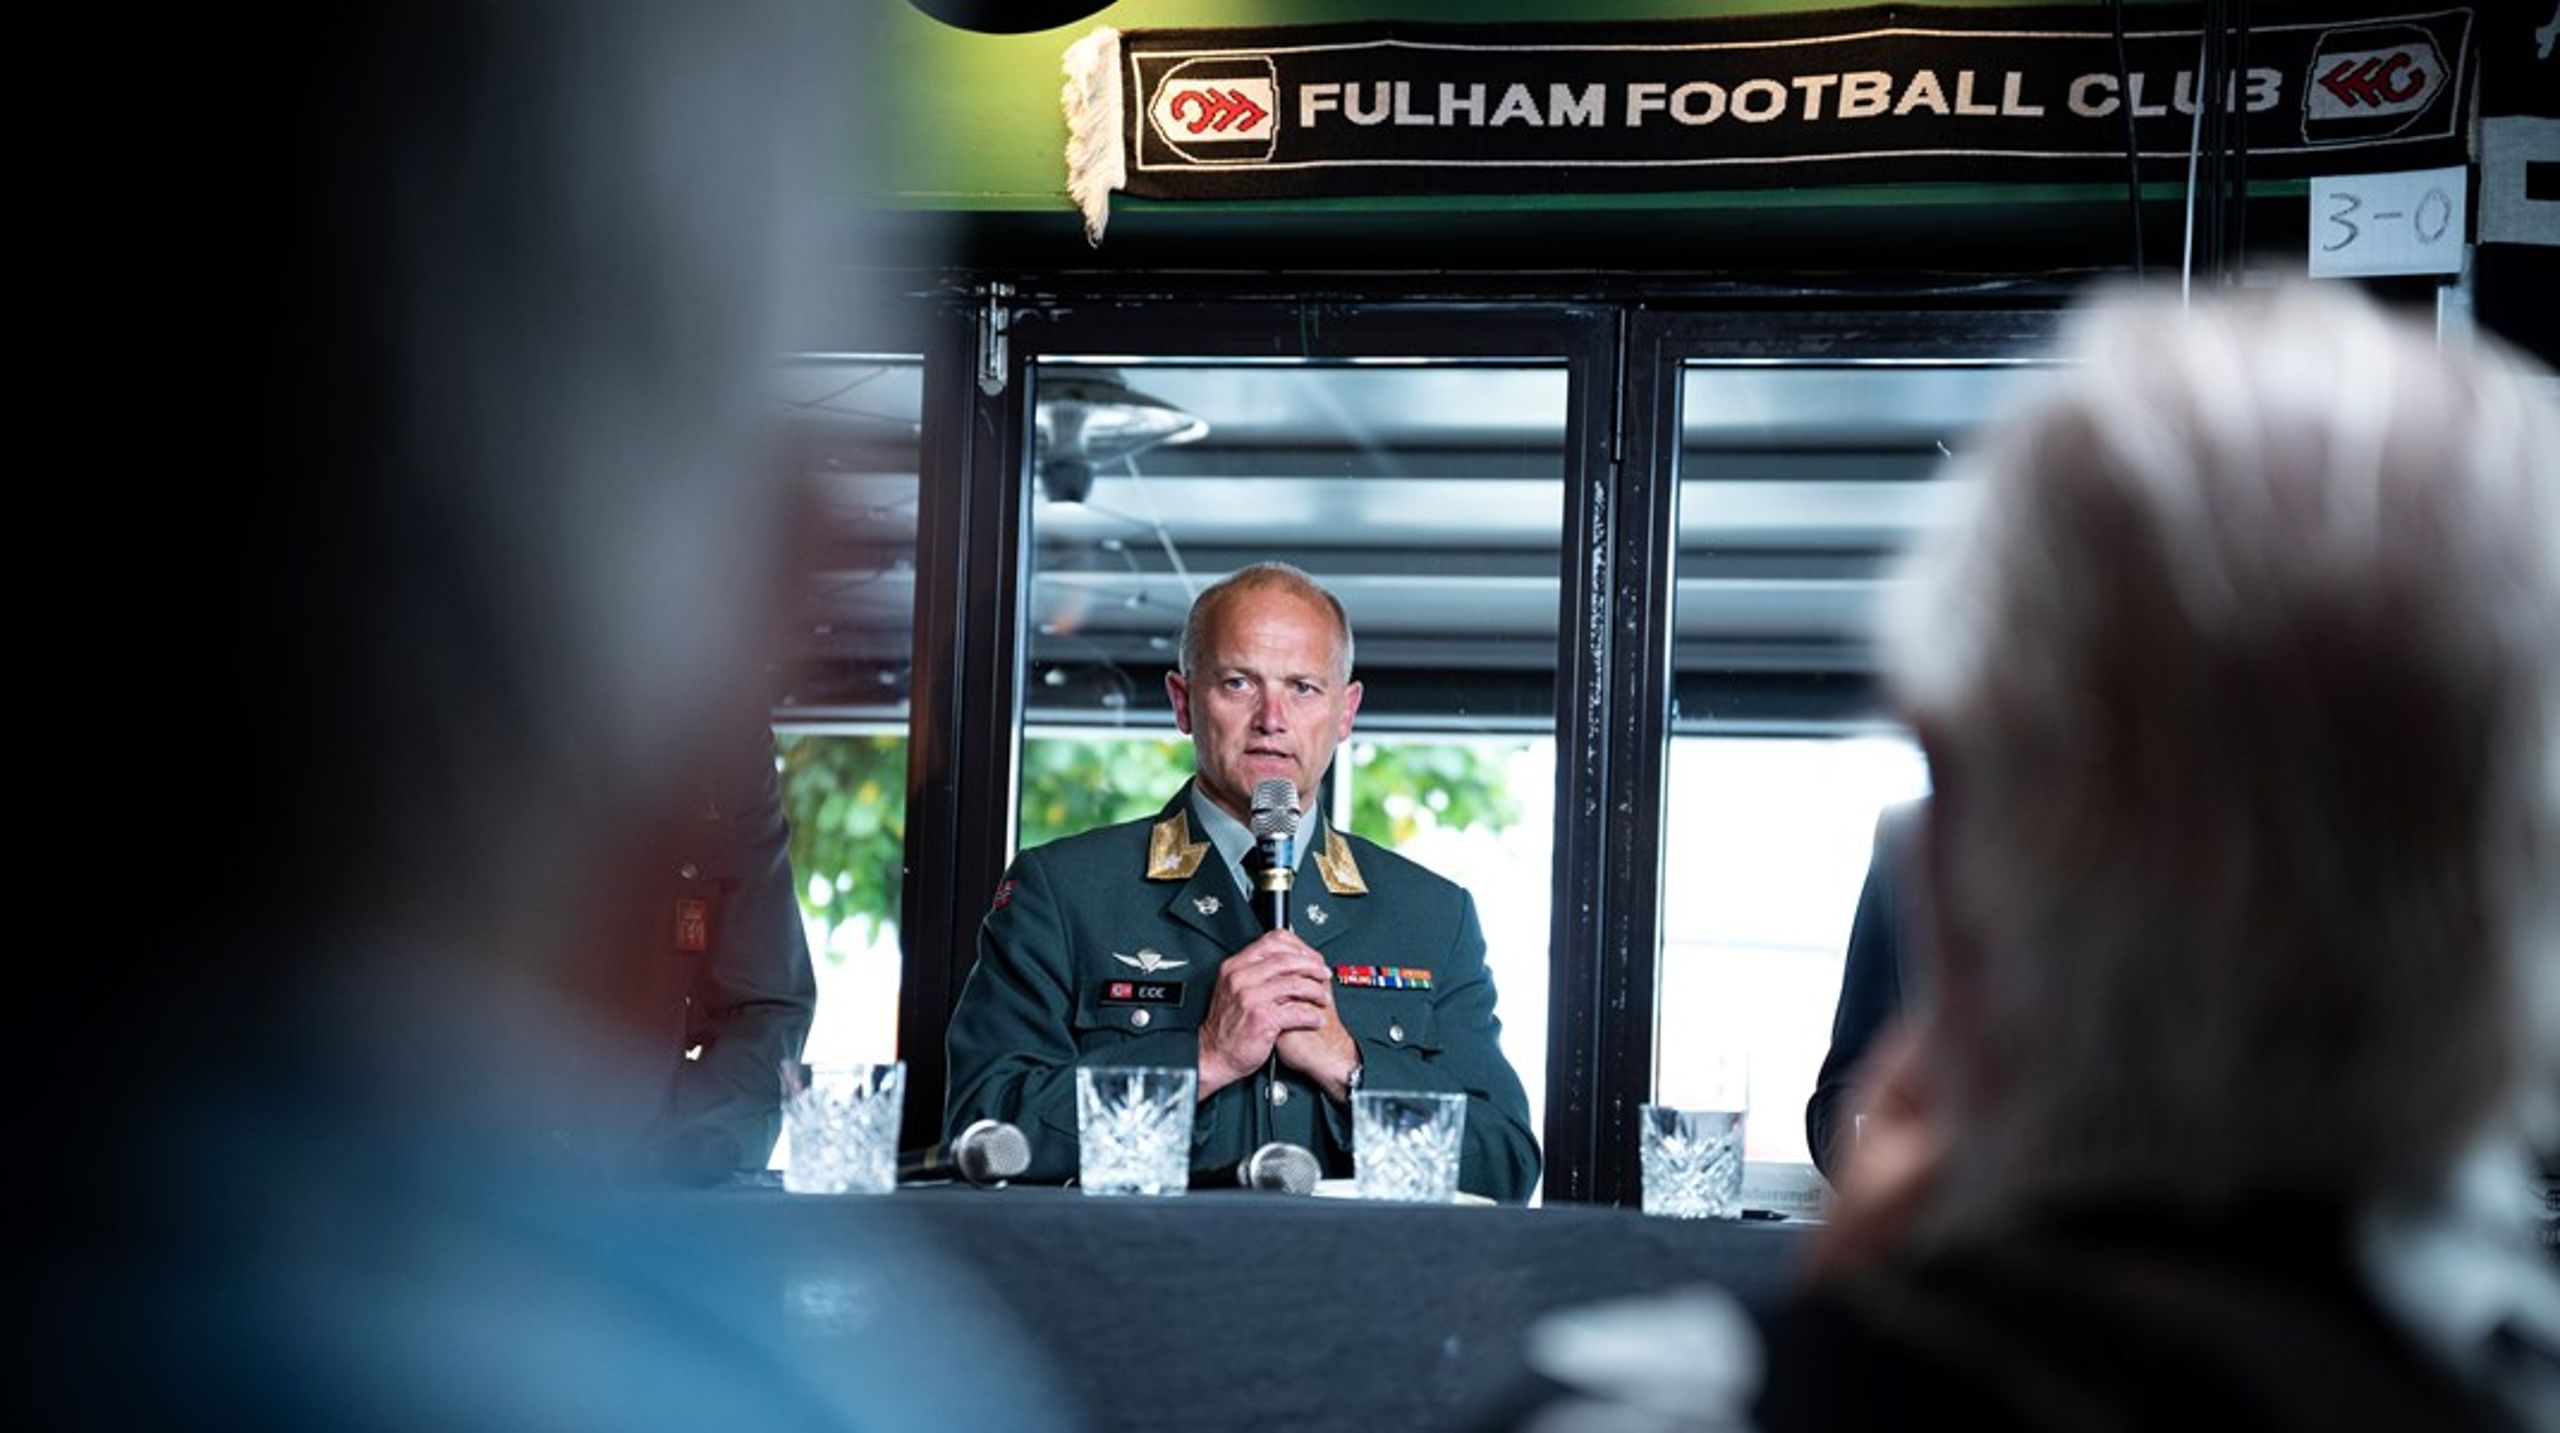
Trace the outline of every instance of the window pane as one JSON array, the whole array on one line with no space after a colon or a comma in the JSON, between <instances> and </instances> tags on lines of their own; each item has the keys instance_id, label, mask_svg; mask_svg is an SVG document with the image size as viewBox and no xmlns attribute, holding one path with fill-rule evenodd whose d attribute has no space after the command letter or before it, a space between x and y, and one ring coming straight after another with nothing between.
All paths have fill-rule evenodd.
<instances>
[{"instance_id":1,"label":"window pane","mask_svg":"<svg viewBox=\"0 0 2560 1433\"><path fill-rule=\"evenodd\" d=\"M1050 364L1034 374L1041 429L1029 525L1033 546L1019 845L1157 811L1192 770L1189 742L1174 732L1164 683L1193 594L1250 562L1279 559L1305 568L1341 598L1353 626L1362 699L1354 738L1338 752L1325 796L1331 818L1471 889L1484 922L1509 1054L1542 1124L1554 700L1567 378L1561 366L1394 363L1343 365Z\"/></svg>"},{"instance_id":2,"label":"window pane","mask_svg":"<svg viewBox=\"0 0 2560 1433\"><path fill-rule=\"evenodd\" d=\"M1349 744L1338 764L1353 828L1468 889L1476 903L1503 1022L1501 1049L1527 1089L1533 1128L1543 1133L1549 976L1548 949L1552 863L1554 743L1551 737L1488 737L1460 740L1391 736Z\"/></svg>"},{"instance_id":3,"label":"window pane","mask_svg":"<svg viewBox=\"0 0 2560 1433\"><path fill-rule=\"evenodd\" d=\"M1038 729L1026 734L1021 761L1018 845L1029 848L1101 826L1152 815L1191 771L1189 742L1173 737L1060 727Z\"/></svg>"},{"instance_id":4,"label":"window pane","mask_svg":"<svg viewBox=\"0 0 2560 1433\"><path fill-rule=\"evenodd\" d=\"M900 967L897 939L905 821L908 691L912 644L922 364L912 356L806 355L781 365L776 381L814 534L776 675L776 725L793 854L819 987L817 1014L806 1049L811 1060L894 1059Z\"/></svg>"},{"instance_id":5,"label":"window pane","mask_svg":"<svg viewBox=\"0 0 2560 1433\"><path fill-rule=\"evenodd\" d=\"M1747 1128L1747 1159L1809 1164L1803 1113L1827 1044L1849 930L1878 815L1885 804L1923 795L1927 777L1916 746L1898 735L1833 738L1735 736L1674 739L1667 810L1671 813L1656 1086L1661 1101L1687 1105L1712 1053L1739 1048L1751 1057L1752 1116Z\"/></svg>"},{"instance_id":6,"label":"window pane","mask_svg":"<svg viewBox=\"0 0 2560 1433\"><path fill-rule=\"evenodd\" d=\"M1881 808L1925 793L1927 774L1914 744L1889 721L1877 688L1871 626L1888 566L1939 507L1933 487L1946 454L2033 379L2034 370L2002 365L1693 365L1684 374L1683 482L1675 612L1673 739L1668 762L1656 1094L1665 1103L1693 1101L1707 1054L1737 1048L1751 1056L1752 1116L1746 1134L1753 1202L1799 1207L1816 1197L1803 1111L1826 1050L1848 934Z\"/></svg>"},{"instance_id":7,"label":"window pane","mask_svg":"<svg viewBox=\"0 0 2560 1433\"><path fill-rule=\"evenodd\" d=\"M896 1057L897 996L901 983L897 916L902 874L907 741L903 734L853 734L827 727L792 727L779 733L787 812L793 826L793 859L819 987L819 1003L804 1057L814 1062L890 1060Z\"/></svg>"}]
</instances>

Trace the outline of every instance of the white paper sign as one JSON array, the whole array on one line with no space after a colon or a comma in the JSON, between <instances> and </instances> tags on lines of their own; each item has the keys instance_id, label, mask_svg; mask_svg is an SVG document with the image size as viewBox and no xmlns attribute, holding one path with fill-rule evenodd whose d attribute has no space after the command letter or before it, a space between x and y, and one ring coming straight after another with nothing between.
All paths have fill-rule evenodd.
<instances>
[{"instance_id":1,"label":"white paper sign","mask_svg":"<svg viewBox=\"0 0 2560 1433\"><path fill-rule=\"evenodd\" d=\"M2483 117L2480 123L2480 191L2479 240L2484 243L2515 243L2560 246L2560 195L2534 193L2533 169L2546 169L2560 158L2560 119L2531 116ZM2560 28L2560 11L2555 11L2553 25Z\"/></svg>"},{"instance_id":2,"label":"white paper sign","mask_svg":"<svg viewBox=\"0 0 2560 1433\"><path fill-rule=\"evenodd\" d=\"M2466 177L2464 167L2445 168L2312 179L2308 270L2314 277L2351 277L2412 274L2459 274L2466 231Z\"/></svg>"}]
</instances>

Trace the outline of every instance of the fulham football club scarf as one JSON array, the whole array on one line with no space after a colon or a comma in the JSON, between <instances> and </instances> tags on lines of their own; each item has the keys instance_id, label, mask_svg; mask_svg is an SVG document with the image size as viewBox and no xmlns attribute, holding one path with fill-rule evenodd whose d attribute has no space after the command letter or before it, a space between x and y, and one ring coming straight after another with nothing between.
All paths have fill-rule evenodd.
<instances>
[{"instance_id":1,"label":"fulham football club scarf","mask_svg":"<svg viewBox=\"0 0 2560 1433\"><path fill-rule=\"evenodd\" d=\"M1115 189L1151 199L1291 198L1354 195L1694 190L1874 183L2113 181L2125 176L2128 108L2145 178L2180 179L2197 132L2202 25L2196 10L2133 6L2121 57L2105 7L1964 9L1895 5L1781 16L1641 23L1458 25L1400 22L1321 26L1091 32L1066 53L1069 188L1098 244ZM2244 60L2214 85L2246 144L2251 178L2277 179L2461 164L2476 7L2414 4L2380 19L2369 2L2254 5Z\"/></svg>"}]
</instances>

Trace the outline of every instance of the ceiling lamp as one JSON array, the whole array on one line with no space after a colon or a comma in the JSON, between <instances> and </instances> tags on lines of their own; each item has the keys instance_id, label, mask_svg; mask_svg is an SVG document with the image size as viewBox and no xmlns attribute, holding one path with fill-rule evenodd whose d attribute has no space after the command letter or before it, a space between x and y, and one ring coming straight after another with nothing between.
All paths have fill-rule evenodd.
<instances>
[{"instance_id":1,"label":"ceiling lamp","mask_svg":"<svg viewBox=\"0 0 2560 1433\"><path fill-rule=\"evenodd\" d=\"M1035 468L1045 497L1054 502L1079 503L1089 495L1097 466L1120 462L1158 446L1194 442L1209 432L1208 422L1164 401L1130 388L1114 370L1092 370L1039 379L1035 416Z\"/></svg>"}]
</instances>

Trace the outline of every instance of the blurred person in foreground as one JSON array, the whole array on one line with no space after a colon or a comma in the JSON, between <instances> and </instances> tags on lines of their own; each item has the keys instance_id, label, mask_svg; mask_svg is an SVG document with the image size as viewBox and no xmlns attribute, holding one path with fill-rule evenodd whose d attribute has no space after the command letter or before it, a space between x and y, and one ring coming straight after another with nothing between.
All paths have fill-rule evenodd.
<instances>
[{"instance_id":1,"label":"blurred person in foreground","mask_svg":"<svg viewBox=\"0 0 2560 1433\"><path fill-rule=\"evenodd\" d=\"M69 877L112 871L121 900L63 900L132 939L43 966L72 989L34 1001L61 1077L37 1106L37 1146L63 1156L34 1192L44 1243L12 1289L33 1332L10 1342L37 1425L369 1429L1046 1427L1041 1378L938 1260L885 1222L784 1251L746 1240L706 1202L622 1184L630 1135L667 1099L664 1004L641 973L631 927L664 932L653 882L687 844L693 778L761 725L754 643L788 561L788 508L761 386L790 316L819 315L810 196L842 185L802 144L853 138L806 99L843 90L852 55L824 7L625 0L419 0L290 17L170 17L135 54L134 95L169 103L171 147L102 244L151 234L154 252L115 271L199 357L145 421L199 461L120 530L122 570L184 634L149 651L150 701L100 701L93 772L144 778L48 805ZM166 811L177 834L140 862L90 859L135 846L135 811Z\"/></svg>"},{"instance_id":2,"label":"blurred person in foreground","mask_svg":"<svg viewBox=\"0 0 2560 1433\"><path fill-rule=\"evenodd\" d=\"M1712 1295L1568 1314L1532 1338L1531 1361L1551 1382L1539 1429L1637 1405L1667 1414L1656 1426L2073 1428L2551 1428L2560 1425L2560 1272L2533 1246L2520 1148L2552 1137L2560 853L2560 415L2538 379L2493 345L2451 351L2349 292L2295 288L2195 308L2119 299L2084 316L2060 384L1964 461L1973 508L1924 546L1887 634L1891 687L1928 753L1934 788L1921 840L1931 997L1880 1043L1810 1288L1758 1328Z\"/></svg>"}]
</instances>

